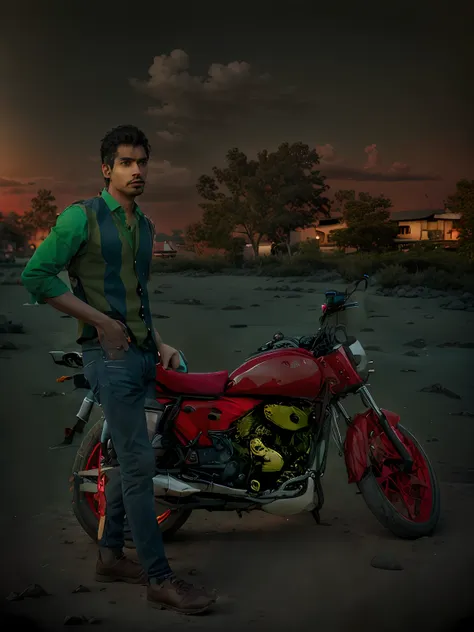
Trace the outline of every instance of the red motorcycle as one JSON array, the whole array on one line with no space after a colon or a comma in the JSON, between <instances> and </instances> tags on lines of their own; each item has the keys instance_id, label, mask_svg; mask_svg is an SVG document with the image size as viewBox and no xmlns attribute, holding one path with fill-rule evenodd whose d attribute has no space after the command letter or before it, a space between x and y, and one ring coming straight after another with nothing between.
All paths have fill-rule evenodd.
<instances>
[{"instance_id":1,"label":"red motorcycle","mask_svg":"<svg viewBox=\"0 0 474 632\"><path fill-rule=\"evenodd\" d=\"M432 465L418 441L400 422L399 415L379 407L368 389L367 381L372 370L361 342L349 335L339 319L343 312L359 305L349 300L362 282L367 286L367 276L350 290L326 292L318 333L309 336L288 337L279 332L233 372L193 373L165 370L158 364L156 371L156 401L146 403L146 415L150 439L156 454L156 473L153 479L158 520L165 536L171 536L184 524L194 510L242 512L260 510L283 517L310 511L319 524L324 498L321 482L326 466L330 435L345 460L349 483L356 483L367 505L382 525L401 538L417 538L431 534L437 525L440 512L440 490ZM73 508L78 521L91 538L96 539L100 514L103 510L103 471L116 465L115 452L103 418L93 426L78 449L73 468ZM71 443L75 434L82 432L96 403L91 392L83 402L73 429L67 431L65 443ZM50 352L56 363L79 368L83 362L79 353ZM367 410L351 417L342 404L346 396L358 394ZM88 387L84 377L79 373L74 378L77 387ZM347 424L347 433L343 442L339 427L341 419Z\"/></svg>"}]
</instances>

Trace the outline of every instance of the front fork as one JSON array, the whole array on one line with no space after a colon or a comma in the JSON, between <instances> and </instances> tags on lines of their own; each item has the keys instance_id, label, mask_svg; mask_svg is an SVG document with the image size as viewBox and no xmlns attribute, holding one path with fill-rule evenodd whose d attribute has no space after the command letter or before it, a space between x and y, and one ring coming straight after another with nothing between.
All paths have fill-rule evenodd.
<instances>
[{"instance_id":1,"label":"front fork","mask_svg":"<svg viewBox=\"0 0 474 632\"><path fill-rule=\"evenodd\" d=\"M368 388L364 385L357 391L364 405L373 410L383 430L392 443L403 462L403 470L408 473L412 472L413 460L409 453L389 423L384 413L378 406ZM345 409L339 399L331 407L331 422L332 436L338 448L339 456L342 456L344 451L344 445L340 430L338 423L338 413L343 417L347 425L351 425L352 421L351 417Z\"/></svg>"}]
</instances>

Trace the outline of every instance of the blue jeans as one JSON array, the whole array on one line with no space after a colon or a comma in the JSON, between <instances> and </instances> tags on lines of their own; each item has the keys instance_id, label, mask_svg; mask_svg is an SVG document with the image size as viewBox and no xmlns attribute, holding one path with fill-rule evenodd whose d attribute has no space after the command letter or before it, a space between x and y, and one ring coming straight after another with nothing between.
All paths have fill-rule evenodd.
<instances>
[{"instance_id":1,"label":"blue jeans","mask_svg":"<svg viewBox=\"0 0 474 632\"><path fill-rule=\"evenodd\" d=\"M155 457L148 435L145 413L145 398L154 391L156 356L152 351L144 351L132 344L121 360L109 360L100 346L84 344L83 350L84 373L102 407L120 467L120 477L114 472L106 486L106 513L104 530L99 545L107 548L122 549L124 545L124 522L125 514L129 523L139 559L149 578L163 579L170 576L171 572L165 552L161 531L156 519L152 478L155 473Z\"/></svg>"}]
</instances>

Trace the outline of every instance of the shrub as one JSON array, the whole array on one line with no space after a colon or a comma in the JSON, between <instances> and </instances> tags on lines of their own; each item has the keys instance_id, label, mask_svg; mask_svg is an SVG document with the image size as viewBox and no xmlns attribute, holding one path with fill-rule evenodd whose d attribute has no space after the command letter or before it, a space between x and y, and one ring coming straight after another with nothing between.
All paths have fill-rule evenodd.
<instances>
[{"instance_id":1,"label":"shrub","mask_svg":"<svg viewBox=\"0 0 474 632\"><path fill-rule=\"evenodd\" d=\"M222 272L225 268L229 268L229 262L224 256L218 255L208 257L198 257L194 258L178 257L171 259L157 259L152 262L152 271L162 273L180 273L188 271L204 271L210 273L217 273Z\"/></svg>"},{"instance_id":2,"label":"shrub","mask_svg":"<svg viewBox=\"0 0 474 632\"><path fill-rule=\"evenodd\" d=\"M348 282L361 278L362 274L375 275L383 287L393 287L397 285L426 286L435 289L465 289L471 292L474 285L474 264L460 254L443 250L427 251L413 249L408 252L390 252L382 254L362 253L342 254L338 252L327 253L321 252L309 242L303 242L304 246L295 256L263 256L257 259L245 260L241 268L231 267L227 257L220 255L193 258L179 257L168 260L154 259L152 268L154 272L169 273L182 273L188 271L201 271L209 273L242 274L249 274L280 277L313 275L321 271L336 271Z\"/></svg>"},{"instance_id":3,"label":"shrub","mask_svg":"<svg viewBox=\"0 0 474 632\"><path fill-rule=\"evenodd\" d=\"M399 285L404 285L409 283L410 276L406 269L401 264L392 264L383 268L377 273L376 278L378 282L382 287L393 288Z\"/></svg>"},{"instance_id":4,"label":"shrub","mask_svg":"<svg viewBox=\"0 0 474 632\"><path fill-rule=\"evenodd\" d=\"M299 255L305 257L310 258L321 259L321 251L320 247L319 240L315 239L308 239L299 243L297 251Z\"/></svg>"},{"instance_id":5,"label":"shrub","mask_svg":"<svg viewBox=\"0 0 474 632\"><path fill-rule=\"evenodd\" d=\"M334 256L333 260L336 268L343 278L349 281L360 279L364 274L373 275L376 271L382 265L380 257L376 257L373 255L358 253Z\"/></svg>"}]
</instances>

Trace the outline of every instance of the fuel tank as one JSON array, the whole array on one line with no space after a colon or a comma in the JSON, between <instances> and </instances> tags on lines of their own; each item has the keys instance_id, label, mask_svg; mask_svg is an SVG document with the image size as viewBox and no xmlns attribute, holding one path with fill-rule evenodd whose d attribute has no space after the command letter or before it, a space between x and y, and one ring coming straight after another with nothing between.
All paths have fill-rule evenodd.
<instances>
[{"instance_id":1,"label":"fuel tank","mask_svg":"<svg viewBox=\"0 0 474 632\"><path fill-rule=\"evenodd\" d=\"M315 398L321 390L323 383L323 376L316 360L311 352L303 349L291 349L285 348L262 353L246 361L229 376L229 385L225 394L230 397L234 395L259 397L264 396L278 396L311 399Z\"/></svg>"}]
</instances>

